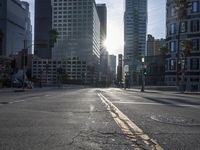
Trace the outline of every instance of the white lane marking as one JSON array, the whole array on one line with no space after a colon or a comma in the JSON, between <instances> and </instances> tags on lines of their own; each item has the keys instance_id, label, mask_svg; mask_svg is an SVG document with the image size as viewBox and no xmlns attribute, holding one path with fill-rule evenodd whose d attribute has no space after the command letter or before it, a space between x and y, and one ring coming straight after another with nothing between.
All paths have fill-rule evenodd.
<instances>
[{"instance_id":1,"label":"white lane marking","mask_svg":"<svg viewBox=\"0 0 200 150\"><path fill-rule=\"evenodd\" d=\"M131 141L135 141L137 143L136 141L140 141L144 144L142 146L149 148L153 150L163 150L163 149L157 142L152 139L147 135L134 123L124 114L110 101L103 95L100 93L98 93L98 95L103 103L106 105L107 109L110 113L115 121L122 131ZM138 150L141 149L141 146L135 145L133 145L133 148Z\"/></svg>"},{"instance_id":2,"label":"white lane marking","mask_svg":"<svg viewBox=\"0 0 200 150\"><path fill-rule=\"evenodd\" d=\"M24 100L19 100L15 101L9 102L9 104L18 103L26 101Z\"/></svg>"}]
</instances>

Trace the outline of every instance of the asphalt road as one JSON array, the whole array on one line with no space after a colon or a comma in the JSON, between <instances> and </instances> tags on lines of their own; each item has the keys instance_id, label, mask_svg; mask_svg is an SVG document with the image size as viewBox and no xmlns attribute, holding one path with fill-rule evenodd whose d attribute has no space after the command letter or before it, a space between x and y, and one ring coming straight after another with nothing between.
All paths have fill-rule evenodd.
<instances>
[{"instance_id":1,"label":"asphalt road","mask_svg":"<svg viewBox=\"0 0 200 150\"><path fill-rule=\"evenodd\" d=\"M200 150L200 95L187 95L174 92L148 91L144 93L139 92L134 90L127 90L127 91L116 89L108 89L106 90L102 90L105 97L106 97L131 120L138 126L148 135L159 143L164 149L169 150Z\"/></svg>"},{"instance_id":2,"label":"asphalt road","mask_svg":"<svg viewBox=\"0 0 200 150\"><path fill-rule=\"evenodd\" d=\"M124 90L112 88L105 89L101 89L77 87L69 88L52 88L19 93L13 92L0 92L0 150L77 150L81 149L90 150L116 150L149 149L156 149L156 144L166 150L200 150L200 100L199 96L191 95L185 95L172 92L167 92L149 91L145 93L141 93L133 90Z\"/></svg>"}]
</instances>

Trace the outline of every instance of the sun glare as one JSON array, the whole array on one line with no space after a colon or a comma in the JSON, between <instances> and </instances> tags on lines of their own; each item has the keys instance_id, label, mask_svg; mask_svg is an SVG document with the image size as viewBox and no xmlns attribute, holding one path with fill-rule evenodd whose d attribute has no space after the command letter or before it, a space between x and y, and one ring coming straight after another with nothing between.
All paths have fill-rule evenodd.
<instances>
[{"instance_id":1,"label":"sun glare","mask_svg":"<svg viewBox=\"0 0 200 150\"><path fill-rule=\"evenodd\" d=\"M122 51L124 46L123 32L121 32L120 27L113 23L111 25L111 22L108 26L109 34L107 35L107 39L104 40L103 45L107 50L110 54L116 54Z\"/></svg>"}]
</instances>

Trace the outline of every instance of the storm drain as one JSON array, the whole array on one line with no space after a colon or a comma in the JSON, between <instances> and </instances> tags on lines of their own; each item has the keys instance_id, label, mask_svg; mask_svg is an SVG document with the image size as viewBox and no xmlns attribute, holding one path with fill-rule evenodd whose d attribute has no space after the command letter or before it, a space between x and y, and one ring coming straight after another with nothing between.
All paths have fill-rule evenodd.
<instances>
[{"instance_id":1,"label":"storm drain","mask_svg":"<svg viewBox=\"0 0 200 150\"><path fill-rule=\"evenodd\" d=\"M200 126L200 121L190 118L187 118L176 116L160 115L152 115L150 118L155 121L162 123L175 125L184 126Z\"/></svg>"}]
</instances>

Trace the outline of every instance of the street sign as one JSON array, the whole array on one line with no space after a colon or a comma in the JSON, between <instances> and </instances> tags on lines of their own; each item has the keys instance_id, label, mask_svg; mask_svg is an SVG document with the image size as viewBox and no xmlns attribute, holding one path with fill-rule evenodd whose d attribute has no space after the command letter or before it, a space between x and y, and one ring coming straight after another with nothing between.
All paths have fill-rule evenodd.
<instances>
[{"instance_id":1,"label":"street sign","mask_svg":"<svg viewBox=\"0 0 200 150\"><path fill-rule=\"evenodd\" d=\"M129 65L125 65L124 68L124 72L129 72Z\"/></svg>"}]
</instances>

